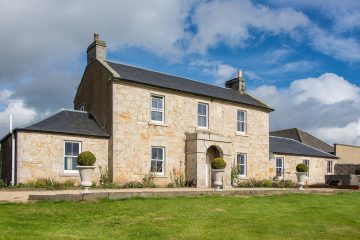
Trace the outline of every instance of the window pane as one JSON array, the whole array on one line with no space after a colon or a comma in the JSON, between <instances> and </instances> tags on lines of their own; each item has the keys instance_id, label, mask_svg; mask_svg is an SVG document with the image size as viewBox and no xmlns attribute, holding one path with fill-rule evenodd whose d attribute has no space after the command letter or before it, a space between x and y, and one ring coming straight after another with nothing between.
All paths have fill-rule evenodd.
<instances>
[{"instance_id":1,"label":"window pane","mask_svg":"<svg viewBox=\"0 0 360 240\"><path fill-rule=\"evenodd\" d=\"M156 113L157 112L153 111L151 113L151 120L156 121L157 121L156 118L157 118Z\"/></svg>"},{"instance_id":2,"label":"window pane","mask_svg":"<svg viewBox=\"0 0 360 240\"><path fill-rule=\"evenodd\" d=\"M76 166L78 165L77 162L77 157L72 157L72 170L76 170L77 169Z\"/></svg>"},{"instance_id":3,"label":"window pane","mask_svg":"<svg viewBox=\"0 0 360 240\"><path fill-rule=\"evenodd\" d=\"M157 152L158 150L158 154L157 159L162 160L163 160L163 149L162 148L158 148Z\"/></svg>"},{"instance_id":4,"label":"window pane","mask_svg":"<svg viewBox=\"0 0 360 240\"><path fill-rule=\"evenodd\" d=\"M157 101L155 97L152 97L152 106L151 104L152 108L157 108Z\"/></svg>"},{"instance_id":5,"label":"window pane","mask_svg":"<svg viewBox=\"0 0 360 240\"><path fill-rule=\"evenodd\" d=\"M157 148L152 148L152 152L151 159L156 159L157 157Z\"/></svg>"},{"instance_id":6,"label":"window pane","mask_svg":"<svg viewBox=\"0 0 360 240\"><path fill-rule=\"evenodd\" d=\"M156 116L157 121L162 121L162 114L164 113L160 112L158 112L157 111Z\"/></svg>"},{"instance_id":7,"label":"window pane","mask_svg":"<svg viewBox=\"0 0 360 240\"><path fill-rule=\"evenodd\" d=\"M240 132L244 132L245 128L244 130L244 122L238 122L238 131Z\"/></svg>"},{"instance_id":8,"label":"window pane","mask_svg":"<svg viewBox=\"0 0 360 240\"><path fill-rule=\"evenodd\" d=\"M65 142L65 155L72 155L72 143L68 142Z\"/></svg>"},{"instance_id":9,"label":"window pane","mask_svg":"<svg viewBox=\"0 0 360 240\"><path fill-rule=\"evenodd\" d=\"M207 122L206 117L200 116L198 118L198 126L202 127L206 127L207 126Z\"/></svg>"},{"instance_id":10,"label":"window pane","mask_svg":"<svg viewBox=\"0 0 360 240\"><path fill-rule=\"evenodd\" d=\"M207 115L206 112L206 105L204 104L198 104L198 114L201 115Z\"/></svg>"},{"instance_id":11,"label":"window pane","mask_svg":"<svg viewBox=\"0 0 360 240\"><path fill-rule=\"evenodd\" d=\"M242 111L238 111L238 121L244 121L245 119L245 115L244 117L245 113Z\"/></svg>"},{"instance_id":12,"label":"window pane","mask_svg":"<svg viewBox=\"0 0 360 240\"><path fill-rule=\"evenodd\" d=\"M64 169L67 170L71 170L72 162L72 158L70 157L64 157L64 165L65 165Z\"/></svg>"},{"instance_id":13,"label":"window pane","mask_svg":"<svg viewBox=\"0 0 360 240\"><path fill-rule=\"evenodd\" d=\"M162 111L163 107L163 100L164 99L160 98L158 100L158 109L161 109Z\"/></svg>"},{"instance_id":14,"label":"window pane","mask_svg":"<svg viewBox=\"0 0 360 240\"><path fill-rule=\"evenodd\" d=\"M245 175L245 166L244 165L240 165L239 168L239 174L241 175Z\"/></svg>"},{"instance_id":15,"label":"window pane","mask_svg":"<svg viewBox=\"0 0 360 240\"><path fill-rule=\"evenodd\" d=\"M79 143L73 143L72 146L73 146L73 150L72 155L74 156L78 156L79 154Z\"/></svg>"},{"instance_id":16,"label":"window pane","mask_svg":"<svg viewBox=\"0 0 360 240\"><path fill-rule=\"evenodd\" d=\"M157 172L157 170L156 161L151 161L151 172Z\"/></svg>"},{"instance_id":17,"label":"window pane","mask_svg":"<svg viewBox=\"0 0 360 240\"><path fill-rule=\"evenodd\" d=\"M163 162L161 161L157 161L157 172L162 172L163 170Z\"/></svg>"}]
</instances>

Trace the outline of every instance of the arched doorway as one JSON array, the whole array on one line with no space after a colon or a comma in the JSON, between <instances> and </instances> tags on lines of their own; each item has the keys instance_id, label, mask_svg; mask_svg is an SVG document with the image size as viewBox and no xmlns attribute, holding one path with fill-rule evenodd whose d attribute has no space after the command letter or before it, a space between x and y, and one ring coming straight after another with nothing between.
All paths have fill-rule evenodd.
<instances>
[{"instance_id":1,"label":"arched doorway","mask_svg":"<svg viewBox=\"0 0 360 240\"><path fill-rule=\"evenodd\" d=\"M211 162L214 158L218 158L223 156L221 148L217 146L213 145L207 149L206 157L205 176L205 187L208 188L212 187L212 183L211 166Z\"/></svg>"}]
</instances>

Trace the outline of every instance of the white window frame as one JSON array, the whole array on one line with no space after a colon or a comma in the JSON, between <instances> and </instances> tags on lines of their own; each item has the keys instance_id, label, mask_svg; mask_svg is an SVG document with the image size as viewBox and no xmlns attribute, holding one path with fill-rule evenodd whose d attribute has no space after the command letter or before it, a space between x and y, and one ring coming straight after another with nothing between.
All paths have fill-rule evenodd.
<instances>
[{"instance_id":1,"label":"white window frame","mask_svg":"<svg viewBox=\"0 0 360 240\"><path fill-rule=\"evenodd\" d=\"M151 94L150 101L150 109L151 107L150 116L151 122L158 123L164 123L165 115L165 97L160 95ZM162 109L160 108L155 108L152 106L152 102L153 98L161 99L162 101ZM152 112L156 112L161 113L162 119L161 117L161 121L155 120L152 119Z\"/></svg>"},{"instance_id":2,"label":"white window frame","mask_svg":"<svg viewBox=\"0 0 360 240\"><path fill-rule=\"evenodd\" d=\"M284 168L285 161L284 157L276 157L275 160L275 170L276 176L280 176L281 177L283 176ZM280 159L281 161L281 167L278 167L277 164L277 160ZM278 175L278 169L282 169L280 171L280 175Z\"/></svg>"},{"instance_id":3,"label":"white window frame","mask_svg":"<svg viewBox=\"0 0 360 240\"><path fill-rule=\"evenodd\" d=\"M303 159L303 164L305 164L308 168L307 174L306 175L308 179L310 176L309 171L310 173L310 160L308 159Z\"/></svg>"},{"instance_id":4,"label":"white window frame","mask_svg":"<svg viewBox=\"0 0 360 240\"><path fill-rule=\"evenodd\" d=\"M150 153L150 172L156 175L163 176L165 173L165 165L166 157L165 152L166 154L165 147L161 146L151 146ZM154 161L162 161L162 171L160 172L152 172L151 165L151 163ZM153 148L162 149L163 153L163 159L161 160L157 159L153 159L152 156L152 152Z\"/></svg>"},{"instance_id":5,"label":"white window frame","mask_svg":"<svg viewBox=\"0 0 360 240\"><path fill-rule=\"evenodd\" d=\"M332 160L328 160L327 163L327 174L328 174L332 175L333 173L333 161Z\"/></svg>"},{"instance_id":6,"label":"white window frame","mask_svg":"<svg viewBox=\"0 0 360 240\"><path fill-rule=\"evenodd\" d=\"M78 143L79 145L79 155L82 151L82 142L78 141L74 141L66 140L65 142L64 140L63 150L64 148L63 161L64 161L63 164L64 172L67 173L78 173L79 171L75 169L75 170L73 169L69 170L65 169L65 158L68 157L78 157L74 155L66 155L66 151L65 147L66 143Z\"/></svg>"},{"instance_id":7,"label":"white window frame","mask_svg":"<svg viewBox=\"0 0 360 240\"><path fill-rule=\"evenodd\" d=\"M85 104L81 104L79 107L79 111L85 111Z\"/></svg>"},{"instance_id":8,"label":"white window frame","mask_svg":"<svg viewBox=\"0 0 360 240\"><path fill-rule=\"evenodd\" d=\"M236 124L237 131L238 133L245 134L247 131L247 112L243 110L239 109L237 111L237 117L236 115L237 121L237 126ZM239 112L243 112L244 114L244 120L242 121L240 120L238 116L239 116ZM238 125L238 123L244 123L244 127L243 131L239 130Z\"/></svg>"},{"instance_id":9,"label":"white window frame","mask_svg":"<svg viewBox=\"0 0 360 240\"><path fill-rule=\"evenodd\" d=\"M239 173L239 177L246 178L247 176L248 169L247 158L247 154L245 153L238 153L237 156L237 165ZM240 174L240 166L243 166L244 168L244 174ZM240 163L241 156L242 156L246 157L243 159L245 160L243 164Z\"/></svg>"},{"instance_id":10,"label":"white window frame","mask_svg":"<svg viewBox=\"0 0 360 240\"><path fill-rule=\"evenodd\" d=\"M198 128L208 129L209 125L209 104L202 102L198 102L197 107L197 124ZM206 113L207 114L203 115L199 114L199 105L205 105ZM206 126L199 126L199 117L205 117L206 119Z\"/></svg>"}]
</instances>

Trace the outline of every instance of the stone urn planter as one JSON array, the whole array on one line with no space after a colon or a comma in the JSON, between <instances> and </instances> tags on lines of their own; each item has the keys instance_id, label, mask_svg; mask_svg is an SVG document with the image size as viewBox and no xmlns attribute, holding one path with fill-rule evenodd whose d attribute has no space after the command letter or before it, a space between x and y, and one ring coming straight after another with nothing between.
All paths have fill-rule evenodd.
<instances>
[{"instance_id":1,"label":"stone urn planter","mask_svg":"<svg viewBox=\"0 0 360 240\"><path fill-rule=\"evenodd\" d=\"M225 170L223 169L212 169L212 173L214 177L214 181L213 183L215 187L216 192L217 191L220 191L221 189L222 184L223 186L223 177Z\"/></svg>"},{"instance_id":2,"label":"stone urn planter","mask_svg":"<svg viewBox=\"0 0 360 240\"><path fill-rule=\"evenodd\" d=\"M84 193L90 192L89 191L89 187L93 186L92 185L92 181L91 180L94 170L97 167L93 166L77 166L77 168L79 171L81 182L81 186L85 187L84 188Z\"/></svg>"},{"instance_id":3,"label":"stone urn planter","mask_svg":"<svg viewBox=\"0 0 360 240\"><path fill-rule=\"evenodd\" d=\"M305 181L308 169L307 165L306 165L302 163L296 166L296 171L298 187L299 190L303 190L305 183Z\"/></svg>"},{"instance_id":4,"label":"stone urn planter","mask_svg":"<svg viewBox=\"0 0 360 240\"><path fill-rule=\"evenodd\" d=\"M94 154L89 151L86 151L81 153L78 155L77 160L78 165L77 168L79 171L81 181L81 185L84 189L84 193L90 192L89 191L89 187L91 187L92 183L91 179L95 168L95 166L93 166L96 161L96 156L95 158Z\"/></svg>"},{"instance_id":5,"label":"stone urn planter","mask_svg":"<svg viewBox=\"0 0 360 240\"><path fill-rule=\"evenodd\" d=\"M222 158L216 158L212 160L211 164L213 177L214 181L213 183L215 187L215 191L219 191L223 190L221 188L223 185L223 178L225 170L226 164L225 160Z\"/></svg>"}]
</instances>

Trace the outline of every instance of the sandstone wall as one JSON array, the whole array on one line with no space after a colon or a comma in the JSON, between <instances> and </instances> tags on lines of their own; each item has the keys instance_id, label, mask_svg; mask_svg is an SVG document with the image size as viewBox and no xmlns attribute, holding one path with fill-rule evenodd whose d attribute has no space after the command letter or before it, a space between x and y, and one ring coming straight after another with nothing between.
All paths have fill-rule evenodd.
<instances>
[{"instance_id":1,"label":"sandstone wall","mask_svg":"<svg viewBox=\"0 0 360 240\"><path fill-rule=\"evenodd\" d=\"M179 169L184 167L186 155L186 133L191 133L199 130L229 138L231 142L230 155L226 158L228 162L227 173L236 159L236 153L243 152L248 154L248 177L255 177L260 179L269 178L269 113L250 106L222 101L215 99L183 93L121 81L114 81L113 88L113 156L114 182L123 183L134 180L141 181L142 177L150 171L150 152L151 146L162 146L166 148L165 175L157 178L158 184L165 184L170 182L170 174L173 168ZM151 94L165 96L165 124L155 124L150 121L150 104ZM209 104L209 130L197 129L197 105L199 101ZM244 136L237 134L236 124L237 118L237 108L247 111L247 132ZM196 156L196 152L192 156Z\"/></svg>"},{"instance_id":2,"label":"sandstone wall","mask_svg":"<svg viewBox=\"0 0 360 240\"><path fill-rule=\"evenodd\" d=\"M337 163L340 164L360 164L360 146L354 146L338 144L335 144L335 154L340 158Z\"/></svg>"},{"instance_id":3,"label":"sandstone wall","mask_svg":"<svg viewBox=\"0 0 360 240\"><path fill-rule=\"evenodd\" d=\"M333 172L334 170L334 166L337 161L336 159L322 158L302 156L289 155L285 155L275 154L273 159L270 160L271 168L271 176L274 177L276 176L276 157L284 157L284 166L285 174L284 179L289 179L297 182L296 173L296 165L303 162L305 159L309 160L309 177L306 181L307 184L325 184L325 175L327 175L327 164L328 160L333 161Z\"/></svg>"},{"instance_id":4,"label":"sandstone wall","mask_svg":"<svg viewBox=\"0 0 360 240\"><path fill-rule=\"evenodd\" d=\"M18 131L17 136L17 182L22 183L38 179L39 178L51 178L60 181L64 181L68 179L72 179L78 183L80 180L79 174L69 174L64 171L64 141L76 141L81 142L82 151L90 151L94 153L97 159L95 166L97 167L94 173L93 181L99 182L100 173L99 168L107 169L108 160L108 139L82 136L67 135L51 133L29 132L24 132Z\"/></svg>"}]
</instances>

